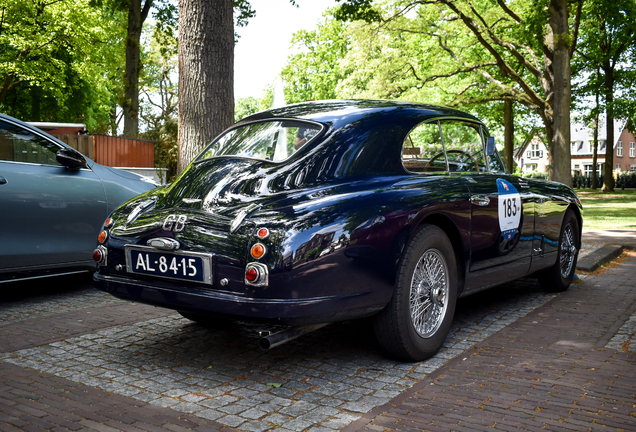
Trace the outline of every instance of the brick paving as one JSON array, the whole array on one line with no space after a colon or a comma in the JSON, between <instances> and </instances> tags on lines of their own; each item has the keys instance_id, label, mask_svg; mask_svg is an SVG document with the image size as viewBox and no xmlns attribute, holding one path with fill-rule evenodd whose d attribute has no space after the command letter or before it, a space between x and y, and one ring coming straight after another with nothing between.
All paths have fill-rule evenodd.
<instances>
[{"instance_id":1,"label":"brick paving","mask_svg":"<svg viewBox=\"0 0 636 432\"><path fill-rule=\"evenodd\" d=\"M387 404L371 411L344 431L443 430L473 431L478 430L566 430L577 431L636 430L636 317L636 258L630 258L618 267L588 278L552 300L461 355Z\"/></svg>"},{"instance_id":2,"label":"brick paving","mask_svg":"<svg viewBox=\"0 0 636 432\"><path fill-rule=\"evenodd\" d=\"M265 353L256 349L256 326L240 325L221 330L201 327L163 309L94 297L89 289L68 293L57 314L43 296L33 303L22 299L0 303L0 317L9 316L0 326L0 430L214 430L234 428L247 431L420 430L479 430L483 429L636 430L634 389L636 283L634 279L636 262L633 258L600 276L592 275L559 296L542 293L534 280L523 280L460 300L451 334L441 353L425 362L412 364L391 361L381 354L365 321L334 324Z\"/></svg>"}]
</instances>

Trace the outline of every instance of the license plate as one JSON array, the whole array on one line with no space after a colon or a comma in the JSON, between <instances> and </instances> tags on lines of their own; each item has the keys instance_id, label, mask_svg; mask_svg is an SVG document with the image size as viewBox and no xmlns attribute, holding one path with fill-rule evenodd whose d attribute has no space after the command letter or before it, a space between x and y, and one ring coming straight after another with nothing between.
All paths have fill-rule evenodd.
<instances>
[{"instance_id":1,"label":"license plate","mask_svg":"<svg viewBox=\"0 0 636 432\"><path fill-rule=\"evenodd\" d=\"M125 246L127 271L130 273L146 275L176 280L197 282L208 284L212 284L212 255L192 252L182 252L174 253L159 251L153 248L142 247L138 246Z\"/></svg>"}]
</instances>

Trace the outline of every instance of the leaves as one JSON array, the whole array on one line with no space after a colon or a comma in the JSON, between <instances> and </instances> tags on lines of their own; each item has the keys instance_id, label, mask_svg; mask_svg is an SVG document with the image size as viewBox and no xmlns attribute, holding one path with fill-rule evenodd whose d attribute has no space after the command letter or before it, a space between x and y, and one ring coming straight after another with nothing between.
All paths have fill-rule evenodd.
<instances>
[{"instance_id":1,"label":"leaves","mask_svg":"<svg viewBox=\"0 0 636 432\"><path fill-rule=\"evenodd\" d=\"M91 6L88 0L61 0L53 2L40 0L4 0L0 10L2 24L0 28L0 106L2 110L27 120L83 121L93 128L101 121L107 121L113 87L110 79L122 53L117 43L124 38L116 15L109 15L101 9ZM40 106L43 111L40 118L33 118L33 112L38 113ZM82 109L78 109L78 102Z\"/></svg>"}]
</instances>

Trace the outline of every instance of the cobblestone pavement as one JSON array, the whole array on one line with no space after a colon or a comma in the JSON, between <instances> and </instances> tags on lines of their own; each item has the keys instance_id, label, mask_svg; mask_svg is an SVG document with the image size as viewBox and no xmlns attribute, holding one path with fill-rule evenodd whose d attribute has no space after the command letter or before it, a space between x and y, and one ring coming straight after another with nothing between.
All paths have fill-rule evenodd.
<instances>
[{"instance_id":1,"label":"cobblestone pavement","mask_svg":"<svg viewBox=\"0 0 636 432\"><path fill-rule=\"evenodd\" d=\"M36 347L0 354L3 362L51 374L57 377L115 394L247 431L263 431L269 429L327 431L339 430L353 422L372 409L386 403L476 343L485 339L554 297L540 291L534 279L504 286L459 302L454 325L446 344L439 354L425 362L412 364L391 361L380 353L367 321L346 322L329 326L268 352L257 349L257 326L243 324L220 330L206 328L175 315L114 327ZM84 293L78 293L76 301L82 305Z\"/></svg>"}]
</instances>

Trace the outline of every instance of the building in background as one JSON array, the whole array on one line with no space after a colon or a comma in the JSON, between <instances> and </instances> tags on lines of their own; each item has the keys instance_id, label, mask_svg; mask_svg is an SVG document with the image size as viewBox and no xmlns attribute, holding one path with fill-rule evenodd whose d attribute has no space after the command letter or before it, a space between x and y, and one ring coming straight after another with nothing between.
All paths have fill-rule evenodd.
<instances>
[{"instance_id":1,"label":"building in background","mask_svg":"<svg viewBox=\"0 0 636 432\"><path fill-rule=\"evenodd\" d=\"M521 146L515 150L514 159L518 166L521 167L522 175L527 175L534 172L547 173L549 166L549 152L541 129L534 128ZM573 123L571 127L571 141L570 145L572 174L578 173L587 177L591 176L593 163L594 129L580 123ZM614 163L613 172L618 173L628 171L636 171L636 141L634 133L628 129L628 121L622 120L614 120ZM605 120L601 119L599 127L597 158L597 175L602 174L604 169L607 137L605 124Z\"/></svg>"}]
</instances>

